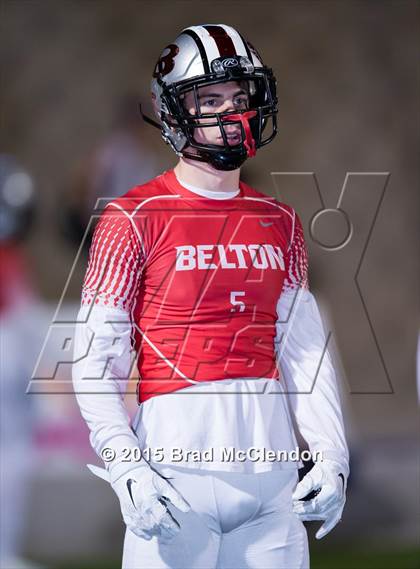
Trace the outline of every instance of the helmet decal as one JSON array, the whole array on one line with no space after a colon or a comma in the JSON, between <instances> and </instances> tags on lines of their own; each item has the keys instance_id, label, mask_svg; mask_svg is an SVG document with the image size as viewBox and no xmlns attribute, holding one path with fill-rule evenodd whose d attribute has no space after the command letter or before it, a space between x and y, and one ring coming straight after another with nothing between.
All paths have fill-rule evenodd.
<instances>
[{"instance_id":1,"label":"helmet decal","mask_svg":"<svg viewBox=\"0 0 420 569\"><path fill-rule=\"evenodd\" d=\"M155 78L160 76L163 77L168 74L172 71L175 65L174 57L179 53L179 47L175 44L171 44L166 47L157 63L154 71L153 76Z\"/></svg>"}]
</instances>

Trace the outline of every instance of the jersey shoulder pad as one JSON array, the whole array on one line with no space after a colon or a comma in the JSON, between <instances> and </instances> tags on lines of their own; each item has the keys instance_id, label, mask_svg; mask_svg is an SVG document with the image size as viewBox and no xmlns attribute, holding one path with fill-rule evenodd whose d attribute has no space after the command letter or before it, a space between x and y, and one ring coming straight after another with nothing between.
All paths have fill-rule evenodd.
<instances>
[{"instance_id":1,"label":"jersey shoulder pad","mask_svg":"<svg viewBox=\"0 0 420 569\"><path fill-rule=\"evenodd\" d=\"M160 175L145 183L134 187L123 195L107 203L107 207L111 206L111 209L119 209L128 213L132 213L139 209L149 201L153 201L153 199L163 195L167 195L170 193L164 184L161 179L162 175Z\"/></svg>"}]
</instances>

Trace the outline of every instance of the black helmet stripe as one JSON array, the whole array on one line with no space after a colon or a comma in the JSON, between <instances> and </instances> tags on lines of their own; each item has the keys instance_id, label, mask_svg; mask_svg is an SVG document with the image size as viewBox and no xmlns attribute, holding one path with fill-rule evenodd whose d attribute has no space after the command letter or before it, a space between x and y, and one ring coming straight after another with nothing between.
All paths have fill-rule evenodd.
<instances>
[{"instance_id":1,"label":"black helmet stripe","mask_svg":"<svg viewBox=\"0 0 420 569\"><path fill-rule=\"evenodd\" d=\"M214 40L216 44L219 51L220 56L224 57L235 56L236 52L234 44L231 38L224 28L220 26L214 25L205 25L203 26Z\"/></svg>"},{"instance_id":2,"label":"black helmet stripe","mask_svg":"<svg viewBox=\"0 0 420 569\"><path fill-rule=\"evenodd\" d=\"M200 38L197 33L189 29L183 30L183 34L189 35L195 42L199 50L203 65L205 75L206 74L210 73L209 61L208 60L205 48Z\"/></svg>"}]
</instances>

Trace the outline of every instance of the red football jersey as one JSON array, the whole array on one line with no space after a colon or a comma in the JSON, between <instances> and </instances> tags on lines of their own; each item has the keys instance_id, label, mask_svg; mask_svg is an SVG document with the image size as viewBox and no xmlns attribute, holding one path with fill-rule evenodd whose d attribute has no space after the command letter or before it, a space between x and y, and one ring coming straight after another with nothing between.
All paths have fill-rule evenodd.
<instances>
[{"instance_id":1,"label":"red football jersey","mask_svg":"<svg viewBox=\"0 0 420 569\"><path fill-rule=\"evenodd\" d=\"M154 395L172 392L200 381L219 380L231 378L279 378L275 354L277 303L283 289L307 286L307 254L300 220L292 208L255 190L241 181L239 194L233 198L220 200L203 197L182 187L172 169L143 185L137 187L107 205L95 230L82 295L82 304L97 303L126 310L131 314L140 380L138 391L139 401L143 402Z\"/></svg>"}]
</instances>

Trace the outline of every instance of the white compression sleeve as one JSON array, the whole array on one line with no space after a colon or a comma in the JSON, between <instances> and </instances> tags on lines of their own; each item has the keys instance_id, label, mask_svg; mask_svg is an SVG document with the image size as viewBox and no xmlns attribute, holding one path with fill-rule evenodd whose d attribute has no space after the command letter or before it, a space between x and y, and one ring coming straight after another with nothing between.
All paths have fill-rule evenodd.
<instances>
[{"instance_id":1,"label":"white compression sleeve","mask_svg":"<svg viewBox=\"0 0 420 569\"><path fill-rule=\"evenodd\" d=\"M138 440L130 425L130 420L124 399L131 369L131 324L128 312L118 308L110 308L95 304L88 306L82 306L79 312L76 327L73 373L73 385L81 413L90 430L90 442L97 454L102 458L102 453L105 448L113 449L116 459L106 463L109 470L128 470L134 466L129 463L121 463L122 449L138 447Z\"/></svg>"},{"instance_id":2,"label":"white compression sleeve","mask_svg":"<svg viewBox=\"0 0 420 569\"><path fill-rule=\"evenodd\" d=\"M277 309L278 318L277 325L277 349L278 361L286 386L291 406L299 431L308 444L311 452L321 451L323 458L335 460L341 463L348 473L348 451L345 436L340 402L333 365L326 346L326 339L321 318L315 298L306 288L300 288L283 292L278 302Z\"/></svg>"}]
</instances>

